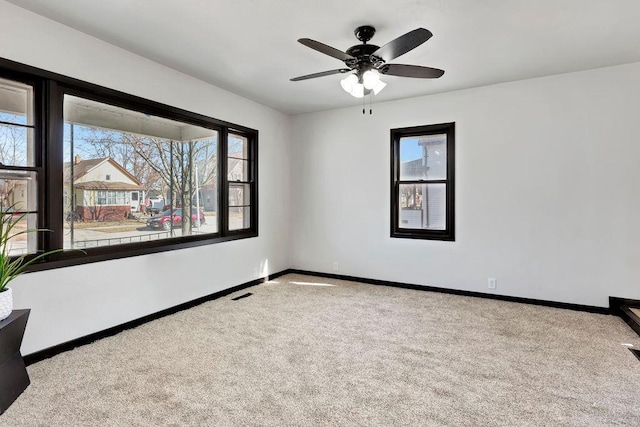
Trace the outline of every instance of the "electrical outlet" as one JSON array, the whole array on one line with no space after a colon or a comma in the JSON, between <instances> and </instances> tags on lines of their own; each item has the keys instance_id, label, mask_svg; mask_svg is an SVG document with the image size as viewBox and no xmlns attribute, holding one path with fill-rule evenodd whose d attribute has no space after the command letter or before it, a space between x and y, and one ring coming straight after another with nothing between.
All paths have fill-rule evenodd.
<instances>
[{"instance_id":1,"label":"electrical outlet","mask_svg":"<svg viewBox=\"0 0 640 427\"><path fill-rule=\"evenodd\" d=\"M495 290L497 285L497 279L495 278L488 278L488 289Z\"/></svg>"},{"instance_id":2,"label":"electrical outlet","mask_svg":"<svg viewBox=\"0 0 640 427\"><path fill-rule=\"evenodd\" d=\"M339 271L339 266L338 262L334 262L333 265L333 270L335 271Z\"/></svg>"}]
</instances>

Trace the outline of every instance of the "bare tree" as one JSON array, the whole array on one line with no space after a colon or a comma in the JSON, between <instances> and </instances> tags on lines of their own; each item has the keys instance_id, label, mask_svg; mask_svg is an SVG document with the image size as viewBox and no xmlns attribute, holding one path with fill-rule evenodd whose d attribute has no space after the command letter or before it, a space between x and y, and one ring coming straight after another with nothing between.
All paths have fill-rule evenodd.
<instances>
[{"instance_id":1,"label":"bare tree","mask_svg":"<svg viewBox=\"0 0 640 427\"><path fill-rule=\"evenodd\" d=\"M27 158L27 145L28 147L27 135L23 128L14 126L2 125L0 128L0 163L7 165L22 165L26 164Z\"/></svg>"},{"instance_id":2,"label":"bare tree","mask_svg":"<svg viewBox=\"0 0 640 427\"><path fill-rule=\"evenodd\" d=\"M83 137L82 153L90 157L111 157L142 182L147 190L156 190L170 197L173 206L181 206L183 211L182 220L183 236L191 233L191 219L192 202L197 190L195 184L197 171L199 185L203 186L215 181L217 170L217 138L208 138L184 142L120 132L95 129Z\"/></svg>"},{"instance_id":3,"label":"bare tree","mask_svg":"<svg viewBox=\"0 0 640 427\"><path fill-rule=\"evenodd\" d=\"M136 135L114 131L91 128L83 138L83 144L79 144L78 151L89 158L102 157L110 157L138 179L143 185L148 190L166 191L162 183L162 179L156 171L145 159L145 157L151 157L149 152L146 156L141 156L140 149L136 142L141 137Z\"/></svg>"},{"instance_id":4,"label":"bare tree","mask_svg":"<svg viewBox=\"0 0 640 427\"><path fill-rule=\"evenodd\" d=\"M168 141L163 139L146 137L137 137L130 140L137 153L160 177L169 191L171 198L172 206L182 206L182 232L184 236L191 233L192 220L191 215L193 200L198 190L195 185L197 172L199 185L202 186L214 181L217 174L217 138L209 138L184 142Z\"/></svg>"},{"instance_id":5,"label":"bare tree","mask_svg":"<svg viewBox=\"0 0 640 427\"><path fill-rule=\"evenodd\" d=\"M186 141L172 141L160 138L97 128L85 128L82 137L78 142L76 151L88 157L111 157L139 180L147 190L155 190L170 197L172 206L182 206L182 235L190 235L192 219L190 214L197 189L195 184L197 172L199 187L215 182L217 173L217 138L213 137Z\"/></svg>"},{"instance_id":6,"label":"bare tree","mask_svg":"<svg viewBox=\"0 0 640 427\"><path fill-rule=\"evenodd\" d=\"M407 208L415 209L419 209L422 207L422 203L421 199L422 195L420 185L412 184L414 185L405 185L401 186L400 193L403 203L400 205Z\"/></svg>"}]
</instances>

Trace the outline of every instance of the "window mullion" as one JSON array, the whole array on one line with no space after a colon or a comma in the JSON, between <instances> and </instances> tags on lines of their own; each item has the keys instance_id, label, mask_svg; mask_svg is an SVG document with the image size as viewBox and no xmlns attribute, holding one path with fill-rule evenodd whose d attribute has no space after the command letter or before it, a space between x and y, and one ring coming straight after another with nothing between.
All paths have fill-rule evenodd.
<instances>
[{"instance_id":1,"label":"window mullion","mask_svg":"<svg viewBox=\"0 0 640 427\"><path fill-rule=\"evenodd\" d=\"M447 184L448 180L446 179L435 179L433 180L397 180L398 184L411 184L415 185L426 184Z\"/></svg>"},{"instance_id":2,"label":"window mullion","mask_svg":"<svg viewBox=\"0 0 640 427\"><path fill-rule=\"evenodd\" d=\"M63 178L64 147L63 138L63 95L61 89L55 81L47 80L43 86L43 96L41 108L42 114L41 125L37 127L42 133L40 158L44 160L45 170L45 176L43 187L42 224L52 232L42 234L44 250L62 249L64 245L63 214L63 206L58 200L62 200L64 187Z\"/></svg>"},{"instance_id":3,"label":"window mullion","mask_svg":"<svg viewBox=\"0 0 640 427\"><path fill-rule=\"evenodd\" d=\"M218 162L220 173L218 178L219 180L219 210L219 228L221 232L221 235L227 235L229 231L229 202L228 204L229 196L228 165L228 137L229 135L228 128L223 127L220 133L219 156Z\"/></svg>"}]
</instances>

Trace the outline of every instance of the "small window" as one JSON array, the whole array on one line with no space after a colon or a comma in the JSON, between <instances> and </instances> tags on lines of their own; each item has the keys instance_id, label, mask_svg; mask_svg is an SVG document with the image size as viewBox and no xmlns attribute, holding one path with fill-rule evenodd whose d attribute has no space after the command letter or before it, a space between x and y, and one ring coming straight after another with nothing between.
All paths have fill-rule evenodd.
<instances>
[{"instance_id":1,"label":"small window","mask_svg":"<svg viewBox=\"0 0 640 427\"><path fill-rule=\"evenodd\" d=\"M239 134L229 133L227 144L227 164L229 204L228 213L228 227L229 231L249 229L252 223L251 207L252 209L253 180L250 174L251 157L249 147L249 142L247 137Z\"/></svg>"},{"instance_id":2,"label":"small window","mask_svg":"<svg viewBox=\"0 0 640 427\"><path fill-rule=\"evenodd\" d=\"M38 235L34 233L25 233L25 230L40 228L38 218L41 207L38 203L41 187L39 183L40 174L39 159L36 153L36 140L35 87L30 84L0 78L0 214L5 225L12 222L13 226L8 253L13 256L36 252L38 248Z\"/></svg>"},{"instance_id":3,"label":"small window","mask_svg":"<svg viewBox=\"0 0 640 427\"><path fill-rule=\"evenodd\" d=\"M391 130L392 179L391 210L391 237L443 240L455 241L454 226L454 123L441 124Z\"/></svg>"}]
</instances>

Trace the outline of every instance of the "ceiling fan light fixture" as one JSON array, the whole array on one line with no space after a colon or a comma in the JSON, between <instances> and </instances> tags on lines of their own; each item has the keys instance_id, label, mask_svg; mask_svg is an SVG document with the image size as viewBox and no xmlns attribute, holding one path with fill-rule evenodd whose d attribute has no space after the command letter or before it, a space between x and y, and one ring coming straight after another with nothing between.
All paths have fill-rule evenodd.
<instances>
[{"instance_id":1,"label":"ceiling fan light fixture","mask_svg":"<svg viewBox=\"0 0 640 427\"><path fill-rule=\"evenodd\" d=\"M373 94L377 95L387 84L380 80L381 74L400 77L423 78L439 78L444 74L444 70L416 65L388 63L421 45L432 37L432 33L428 29L418 28L392 40L381 47L367 43L375 33L375 27L366 25L356 28L355 32L356 38L363 43L343 51L311 39L305 38L297 39L300 44L342 61L347 68L341 68L292 78L291 81L298 81L338 74L348 73L347 77L341 80L341 87L348 93L357 98L362 98L367 95Z\"/></svg>"},{"instance_id":2,"label":"ceiling fan light fixture","mask_svg":"<svg viewBox=\"0 0 640 427\"><path fill-rule=\"evenodd\" d=\"M358 84L354 85L353 90L349 93L353 96L357 98L361 98L364 97L365 91L364 85L360 83L356 83Z\"/></svg>"},{"instance_id":3,"label":"ceiling fan light fixture","mask_svg":"<svg viewBox=\"0 0 640 427\"><path fill-rule=\"evenodd\" d=\"M372 89L375 95L378 95L379 92L386 87L387 84L380 80L378 80L378 82Z\"/></svg>"},{"instance_id":4,"label":"ceiling fan light fixture","mask_svg":"<svg viewBox=\"0 0 640 427\"><path fill-rule=\"evenodd\" d=\"M365 88L363 84L359 82L359 77L355 74L351 74L345 78L341 80L341 85L343 89L348 93L357 98L362 98L365 93Z\"/></svg>"},{"instance_id":5,"label":"ceiling fan light fixture","mask_svg":"<svg viewBox=\"0 0 640 427\"><path fill-rule=\"evenodd\" d=\"M350 74L345 78L341 80L341 85L342 87L346 92L351 94L353 92L354 88L358 83L358 79L356 75L354 74Z\"/></svg>"},{"instance_id":6,"label":"ceiling fan light fixture","mask_svg":"<svg viewBox=\"0 0 640 427\"><path fill-rule=\"evenodd\" d=\"M362 77L363 83L365 88L370 90L375 88L378 83L380 80L380 76L378 71L376 70L367 70L363 75L363 79Z\"/></svg>"}]
</instances>

